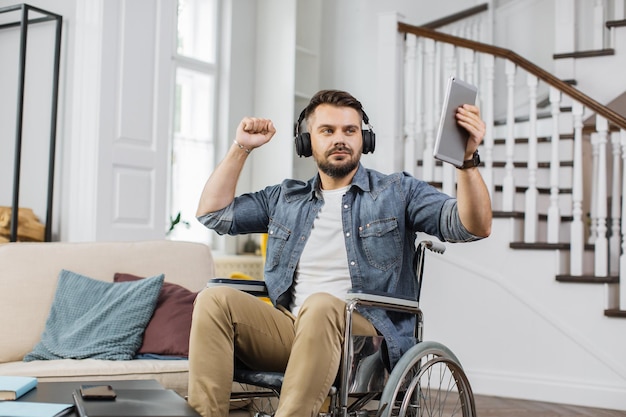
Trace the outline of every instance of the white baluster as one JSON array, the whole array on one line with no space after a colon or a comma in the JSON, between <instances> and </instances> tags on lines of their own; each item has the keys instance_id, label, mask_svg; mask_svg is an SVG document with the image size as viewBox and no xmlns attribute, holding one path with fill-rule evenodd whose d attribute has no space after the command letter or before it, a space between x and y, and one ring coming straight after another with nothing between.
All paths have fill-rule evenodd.
<instances>
[{"instance_id":1,"label":"white baluster","mask_svg":"<svg viewBox=\"0 0 626 417\"><path fill-rule=\"evenodd\" d=\"M423 103L424 97L424 79L423 56L424 54L423 49L423 39L419 38L417 42L416 55L416 96L415 100L416 106L416 125L417 157L423 161L425 157L431 157L431 155L426 155L424 150L425 146L424 133L425 126L424 125L424 107Z\"/></svg>"},{"instance_id":2,"label":"white baluster","mask_svg":"<svg viewBox=\"0 0 626 417\"><path fill-rule=\"evenodd\" d=\"M625 11L625 2L622 0L616 0L614 1L613 20L622 20L626 18Z\"/></svg>"},{"instance_id":3,"label":"white baluster","mask_svg":"<svg viewBox=\"0 0 626 417\"><path fill-rule=\"evenodd\" d=\"M591 198L589 216L589 229L588 244L595 244L597 237L597 194L596 189L599 179L598 166L599 144L598 132L592 132L590 135L590 140L592 148L592 173L591 190L590 194Z\"/></svg>"},{"instance_id":4,"label":"white baluster","mask_svg":"<svg viewBox=\"0 0 626 417\"><path fill-rule=\"evenodd\" d=\"M559 121L561 96L560 91L553 87L550 87L550 97L552 121L551 153L550 168L550 205L548 211L548 220L547 243L559 243L560 216L559 199L559 178L560 170L559 147L560 140Z\"/></svg>"},{"instance_id":5,"label":"white baluster","mask_svg":"<svg viewBox=\"0 0 626 417\"><path fill-rule=\"evenodd\" d=\"M608 276L608 251L607 228L607 172L606 149L608 133L608 124L607 120L596 114L596 128L598 132L598 182L596 183L597 189L597 204L596 208L597 212L597 235L595 245L594 271L595 276Z\"/></svg>"},{"instance_id":6,"label":"white baluster","mask_svg":"<svg viewBox=\"0 0 626 417\"><path fill-rule=\"evenodd\" d=\"M609 243L609 266L610 276L616 276L619 272L620 238L620 190L621 186L620 179L621 168L620 143L620 132L612 132L611 137L612 153L613 157L612 162L612 166L611 215L611 235Z\"/></svg>"},{"instance_id":7,"label":"white baluster","mask_svg":"<svg viewBox=\"0 0 626 417\"><path fill-rule=\"evenodd\" d=\"M483 143L483 154L482 158L484 162L483 177L488 190L493 199L494 184L493 173L493 154L494 140L493 136L494 126L494 96L495 60L493 55L487 55L485 54L481 56L481 62L483 62L484 76L484 81L483 88L480 89L480 99L482 103L481 115L486 125L486 131Z\"/></svg>"},{"instance_id":8,"label":"white baluster","mask_svg":"<svg viewBox=\"0 0 626 417\"><path fill-rule=\"evenodd\" d=\"M447 194L451 196L456 196L456 168L452 165L447 163L443 163L442 168L442 191Z\"/></svg>"},{"instance_id":9,"label":"white baluster","mask_svg":"<svg viewBox=\"0 0 626 417\"><path fill-rule=\"evenodd\" d=\"M619 293L619 306L621 310L626 310L626 238L625 240L626 233L623 233L621 237L621 248L619 276L620 276ZM622 129L620 131L620 142L622 149L622 167L626 168L626 130ZM623 169L622 174L622 200L626 195L626 169ZM621 214L622 230L625 230L626 224L624 224L624 219L626 219L626 204L622 204Z\"/></svg>"},{"instance_id":10,"label":"white baluster","mask_svg":"<svg viewBox=\"0 0 626 417\"><path fill-rule=\"evenodd\" d=\"M456 48L457 70L457 76L461 79L465 81L467 81L466 68L465 63L467 58L466 54L466 50L463 48Z\"/></svg>"},{"instance_id":11,"label":"white baluster","mask_svg":"<svg viewBox=\"0 0 626 417\"><path fill-rule=\"evenodd\" d=\"M463 35L462 37L466 39L472 39L472 32L473 34L472 28L472 24L471 19L466 19L466 20L463 26Z\"/></svg>"},{"instance_id":12,"label":"white baluster","mask_svg":"<svg viewBox=\"0 0 626 417\"><path fill-rule=\"evenodd\" d=\"M431 39L424 40L424 95L425 131L425 143L423 163L423 169L422 176L425 181L434 181L434 162L433 155L435 131L435 123L434 94L435 67L434 63L435 53L435 42ZM437 114L441 110L437 109Z\"/></svg>"},{"instance_id":13,"label":"white baluster","mask_svg":"<svg viewBox=\"0 0 626 417\"><path fill-rule=\"evenodd\" d=\"M407 33L405 43L404 81L404 135L405 139L404 166L405 171L415 174L416 162L416 140L417 136L416 119L417 82L416 77L416 48L417 40L415 35Z\"/></svg>"},{"instance_id":14,"label":"white baluster","mask_svg":"<svg viewBox=\"0 0 626 417\"><path fill-rule=\"evenodd\" d=\"M444 58L443 57L444 54L443 49L447 44L436 42L435 45L435 54L434 63L435 67L434 76L434 95L433 104L435 112L434 116L434 120L436 121L435 127L439 126L438 125L440 113L439 112L442 107L443 99L443 94L444 94L442 85L443 83L442 78L444 78L442 73L446 67L442 67Z\"/></svg>"},{"instance_id":15,"label":"white baluster","mask_svg":"<svg viewBox=\"0 0 626 417\"><path fill-rule=\"evenodd\" d=\"M528 143L528 188L525 194L524 241L527 243L533 243L537 241L537 209L538 191L536 185L537 163L537 132L536 128L537 122L537 88L538 80L536 76L528 74L527 79L527 83L529 95L529 120Z\"/></svg>"},{"instance_id":16,"label":"white baluster","mask_svg":"<svg viewBox=\"0 0 626 417\"><path fill-rule=\"evenodd\" d=\"M445 71L445 51L448 46L455 46L442 43L436 43L435 56L435 68L436 66L434 84L434 105L435 113L434 115L435 127L436 132L440 118L443 101L444 91L445 91L443 86L444 82L445 74L442 73ZM435 173L439 172L441 177L442 185L442 191L448 195L455 196L454 177L449 170L448 164L444 164L438 171L437 165L433 168ZM437 174L435 174L435 178L437 178Z\"/></svg>"},{"instance_id":17,"label":"white baluster","mask_svg":"<svg viewBox=\"0 0 626 417\"><path fill-rule=\"evenodd\" d=\"M514 97L516 65L511 61L507 60L505 64L505 71L507 83L506 133L507 131L505 145L506 152L505 175L503 181L502 204L502 210L509 212L514 210L515 189L514 168L515 131Z\"/></svg>"},{"instance_id":18,"label":"white baluster","mask_svg":"<svg viewBox=\"0 0 626 417\"><path fill-rule=\"evenodd\" d=\"M465 79L467 82L475 85L477 82L475 71L475 55L476 55L474 51L470 49L463 49L465 57L464 63L465 65Z\"/></svg>"},{"instance_id":19,"label":"white baluster","mask_svg":"<svg viewBox=\"0 0 626 417\"><path fill-rule=\"evenodd\" d=\"M574 135L573 165L572 194L572 212L573 218L570 230L570 274L574 276L581 276L583 272L584 232L583 212L582 208L583 190L582 136L583 123L582 119L583 107L579 102L574 101L572 111L573 115Z\"/></svg>"},{"instance_id":20,"label":"white baluster","mask_svg":"<svg viewBox=\"0 0 626 417\"><path fill-rule=\"evenodd\" d=\"M604 35L605 19L604 0L595 0L593 8L593 21L592 25L593 35L593 49L600 50L604 48Z\"/></svg>"},{"instance_id":21,"label":"white baluster","mask_svg":"<svg viewBox=\"0 0 626 417\"><path fill-rule=\"evenodd\" d=\"M476 17L468 19L469 26L470 25L468 33L469 37L468 39L479 41L479 34L480 32L479 23L478 19Z\"/></svg>"},{"instance_id":22,"label":"white baluster","mask_svg":"<svg viewBox=\"0 0 626 417\"><path fill-rule=\"evenodd\" d=\"M449 76L455 76L457 73L457 63L455 57L455 46L452 44L444 44L443 57L445 78L446 83ZM442 88L445 88L445 85L442 85Z\"/></svg>"},{"instance_id":23,"label":"white baluster","mask_svg":"<svg viewBox=\"0 0 626 417\"><path fill-rule=\"evenodd\" d=\"M452 196L456 196L456 176L455 169L452 165L444 163L442 169L442 191L447 194ZM456 75L457 67L455 56L456 49L454 45L450 44L444 44L443 56L444 72L446 76L446 84L448 76ZM445 90L445 86L443 82L439 87L442 92ZM443 108L440 105L439 109Z\"/></svg>"}]
</instances>

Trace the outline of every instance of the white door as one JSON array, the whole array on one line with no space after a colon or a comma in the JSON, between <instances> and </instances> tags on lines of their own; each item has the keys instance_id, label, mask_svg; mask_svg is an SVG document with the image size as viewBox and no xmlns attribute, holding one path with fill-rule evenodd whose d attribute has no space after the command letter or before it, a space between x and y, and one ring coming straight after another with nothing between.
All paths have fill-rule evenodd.
<instances>
[{"instance_id":1,"label":"white door","mask_svg":"<svg viewBox=\"0 0 626 417\"><path fill-rule=\"evenodd\" d=\"M172 0L88 0L86 5L79 5L77 15L77 60L87 60L75 65L75 71L80 71L75 87L96 90L92 92L75 91L73 114L93 121L98 125L75 126L71 143L83 151L74 151L70 198L70 205L77 201L82 210L75 209L67 221L76 226L70 227L67 240L128 240L161 239L165 237L166 225L170 107L171 50L176 9ZM81 34L101 39L81 46ZM99 54L92 54L90 47L101 49ZM91 85L94 81L98 83L99 91ZM90 56L100 62L89 62Z\"/></svg>"}]
</instances>

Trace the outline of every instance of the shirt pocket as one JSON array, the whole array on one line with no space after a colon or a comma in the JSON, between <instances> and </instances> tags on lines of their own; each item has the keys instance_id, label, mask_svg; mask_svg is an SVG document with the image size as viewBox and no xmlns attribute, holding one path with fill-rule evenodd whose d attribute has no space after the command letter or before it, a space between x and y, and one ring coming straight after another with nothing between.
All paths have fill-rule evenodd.
<instances>
[{"instance_id":1,"label":"shirt pocket","mask_svg":"<svg viewBox=\"0 0 626 417\"><path fill-rule=\"evenodd\" d=\"M291 233L290 229L271 219L270 221L268 229L267 254L271 256L266 258L266 267L270 269L275 267L279 264L284 249Z\"/></svg>"},{"instance_id":2,"label":"shirt pocket","mask_svg":"<svg viewBox=\"0 0 626 417\"><path fill-rule=\"evenodd\" d=\"M388 218L374 221L359 227L359 234L367 260L372 267L382 270L387 270L397 264L401 260L402 238L398 226L397 218Z\"/></svg>"}]
</instances>

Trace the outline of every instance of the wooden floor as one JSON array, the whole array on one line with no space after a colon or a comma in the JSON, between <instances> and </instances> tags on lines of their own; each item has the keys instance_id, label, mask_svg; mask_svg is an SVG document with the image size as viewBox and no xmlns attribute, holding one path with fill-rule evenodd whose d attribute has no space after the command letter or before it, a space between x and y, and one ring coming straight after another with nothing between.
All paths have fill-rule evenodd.
<instances>
[{"instance_id":1,"label":"wooden floor","mask_svg":"<svg viewBox=\"0 0 626 417\"><path fill-rule=\"evenodd\" d=\"M478 417L525 417L529 416L536 417L626 417L626 411L612 410L597 408L593 408L534 401L475 395L476 409Z\"/></svg>"}]
</instances>

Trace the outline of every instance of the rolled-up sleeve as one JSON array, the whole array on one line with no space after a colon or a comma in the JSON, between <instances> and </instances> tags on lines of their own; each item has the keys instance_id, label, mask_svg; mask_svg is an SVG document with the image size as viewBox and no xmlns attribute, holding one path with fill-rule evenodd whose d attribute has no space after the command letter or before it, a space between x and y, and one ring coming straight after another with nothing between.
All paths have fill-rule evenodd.
<instances>
[{"instance_id":1,"label":"rolled-up sleeve","mask_svg":"<svg viewBox=\"0 0 626 417\"><path fill-rule=\"evenodd\" d=\"M465 228L460 219L457 207L457 199L450 199L445 201L444 205L443 205L440 217L440 228L441 234L446 241L451 242L467 242L481 239L482 238L472 234Z\"/></svg>"},{"instance_id":2,"label":"rolled-up sleeve","mask_svg":"<svg viewBox=\"0 0 626 417\"><path fill-rule=\"evenodd\" d=\"M234 210L234 202L231 202L228 206L220 210L213 212L197 217L198 221L208 228L212 229L220 235L229 234L233 222Z\"/></svg>"}]
</instances>

